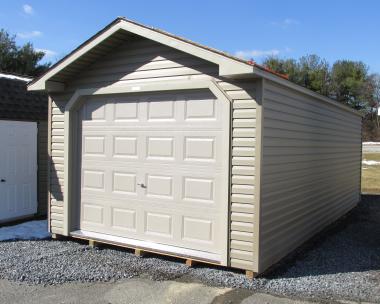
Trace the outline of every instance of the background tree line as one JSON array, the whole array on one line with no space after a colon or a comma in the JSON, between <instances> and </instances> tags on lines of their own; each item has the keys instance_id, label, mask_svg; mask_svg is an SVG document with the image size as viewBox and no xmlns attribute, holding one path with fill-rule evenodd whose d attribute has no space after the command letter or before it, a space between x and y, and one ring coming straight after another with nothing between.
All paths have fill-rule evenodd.
<instances>
[{"instance_id":1,"label":"background tree line","mask_svg":"<svg viewBox=\"0 0 380 304\"><path fill-rule=\"evenodd\" d=\"M6 72L18 74L23 75L34 76L38 76L50 67L50 63L41 64L40 61L45 56L44 52L38 51L34 49L33 45L29 42L19 47L16 43L16 37L11 35L6 31L4 29L0 29L0 72Z\"/></svg>"},{"instance_id":2,"label":"background tree line","mask_svg":"<svg viewBox=\"0 0 380 304\"><path fill-rule=\"evenodd\" d=\"M264 60L263 65L279 73L288 75L289 80L321 94L329 97L360 111L364 114L363 129L363 134L364 140L380 140L380 120L377 114L377 109L380 105L380 75L375 73L369 74L369 68L362 61L339 60L330 65L326 60L316 55L308 55L297 59L283 59L276 57L269 57Z\"/></svg>"},{"instance_id":3,"label":"background tree line","mask_svg":"<svg viewBox=\"0 0 380 304\"><path fill-rule=\"evenodd\" d=\"M362 112L365 116L363 126L363 136L365 140L380 140L380 120L376 110L380 105L380 74L369 74L369 68L362 61L338 60L331 65L324 59L316 55L308 55L297 59L283 59L276 57L269 57L264 60L263 65L279 73L288 75L289 80L323 95L327 96ZM40 63L45 54L43 52L36 50L30 42L18 47L16 43L16 37L11 35L6 30L0 29L0 72L9 72L23 75L36 76L40 75L50 67L51 63Z\"/></svg>"}]
</instances>

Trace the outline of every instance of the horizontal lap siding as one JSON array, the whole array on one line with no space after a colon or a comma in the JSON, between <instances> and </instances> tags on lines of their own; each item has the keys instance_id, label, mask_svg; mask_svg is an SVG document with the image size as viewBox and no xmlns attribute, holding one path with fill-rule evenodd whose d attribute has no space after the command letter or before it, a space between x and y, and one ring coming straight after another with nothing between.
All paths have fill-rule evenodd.
<instances>
[{"instance_id":1,"label":"horizontal lap siding","mask_svg":"<svg viewBox=\"0 0 380 304\"><path fill-rule=\"evenodd\" d=\"M234 101L231 110L233 116L232 125L232 152L231 169L232 175L230 217L230 260L231 266L246 269L253 269L253 225L254 203L254 179L256 108L256 103L254 97L254 83L232 83L222 79L217 79L218 67L205 61L157 43L146 40L140 40L121 47L113 53L106 56L90 66L69 83L66 87L70 94L53 94L52 113L51 156L52 160L50 184L51 196L51 222L52 232L62 233L63 219L64 156L64 107L76 89L83 88L101 87L116 83L125 84L160 81L183 80L197 80L206 79L215 80L223 91Z\"/></svg>"},{"instance_id":2,"label":"horizontal lap siding","mask_svg":"<svg viewBox=\"0 0 380 304\"><path fill-rule=\"evenodd\" d=\"M281 86L267 82L265 88L263 118L263 145L261 187L260 250L260 271L264 270L294 249L303 242L351 209L360 199L361 124L361 118L354 114Z\"/></svg>"},{"instance_id":3,"label":"horizontal lap siding","mask_svg":"<svg viewBox=\"0 0 380 304\"><path fill-rule=\"evenodd\" d=\"M68 86L71 89L93 87L100 87L111 84L120 83L149 82L167 80L185 80L207 78L218 74L218 67L205 61L152 41L142 39L137 41L123 45L112 54L107 55L93 64L75 78Z\"/></svg>"},{"instance_id":4,"label":"horizontal lap siding","mask_svg":"<svg viewBox=\"0 0 380 304\"><path fill-rule=\"evenodd\" d=\"M232 110L232 148L231 171L231 206L230 217L231 221L230 230L230 263L232 267L254 270L254 261L256 258L254 251L254 232L255 198L254 194L255 190L255 161L256 129L256 86L254 82L238 83L220 82L219 85L233 101Z\"/></svg>"},{"instance_id":5,"label":"horizontal lap siding","mask_svg":"<svg viewBox=\"0 0 380 304\"><path fill-rule=\"evenodd\" d=\"M50 220L51 232L59 234L63 233L63 201L64 173L63 169L64 161L63 155L64 151L63 147L64 131L63 125L57 125L56 122L63 122L64 118L64 109L67 102L70 98L72 94L56 94L52 97L51 112L51 140L50 155L51 159L50 170Z\"/></svg>"}]
</instances>

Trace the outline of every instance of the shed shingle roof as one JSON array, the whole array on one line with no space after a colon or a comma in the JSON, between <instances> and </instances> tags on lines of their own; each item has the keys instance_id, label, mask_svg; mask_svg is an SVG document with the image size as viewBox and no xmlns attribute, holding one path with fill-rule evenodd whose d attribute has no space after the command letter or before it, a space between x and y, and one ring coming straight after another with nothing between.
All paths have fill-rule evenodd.
<instances>
[{"instance_id":1,"label":"shed shingle roof","mask_svg":"<svg viewBox=\"0 0 380 304\"><path fill-rule=\"evenodd\" d=\"M12 74L0 73L0 119L21 120L29 120L34 121L43 120L47 120L48 104L48 98L46 93L42 92L33 92L27 91L27 81L31 81L31 78L16 76Z\"/></svg>"}]
</instances>

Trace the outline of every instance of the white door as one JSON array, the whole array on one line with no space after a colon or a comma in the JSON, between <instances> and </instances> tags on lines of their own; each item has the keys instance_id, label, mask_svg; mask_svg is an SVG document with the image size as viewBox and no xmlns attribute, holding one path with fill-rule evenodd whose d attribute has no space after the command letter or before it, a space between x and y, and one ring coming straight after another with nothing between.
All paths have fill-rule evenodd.
<instances>
[{"instance_id":1,"label":"white door","mask_svg":"<svg viewBox=\"0 0 380 304\"><path fill-rule=\"evenodd\" d=\"M0 221L2 221L34 214L37 212L37 124L33 122L7 121L0 121L0 215Z\"/></svg>"},{"instance_id":2,"label":"white door","mask_svg":"<svg viewBox=\"0 0 380 304\"><path fill-rule=\"evenodd\" d=\"M220 260L227 251L227 239L229 152L229 104L225 101L219 101L210 91L193 91L195 92L129 96L123 97L94 97L87 100L82 107L81 164L81 230L124 237L215 254Z\"/></svg>"}]
</instances>

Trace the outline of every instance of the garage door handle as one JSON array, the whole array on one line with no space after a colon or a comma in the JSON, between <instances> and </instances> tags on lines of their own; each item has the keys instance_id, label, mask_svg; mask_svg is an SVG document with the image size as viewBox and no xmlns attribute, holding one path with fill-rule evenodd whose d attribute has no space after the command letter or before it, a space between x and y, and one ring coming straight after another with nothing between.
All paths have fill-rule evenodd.
<instances>
[{"instance_id":1,"label":"garage door handle","mask_svg":"<svg viewBox=\"0 0 380 304\"><path fill-rule=\"evenodd\" d=\"M145 188L147 187L143 184L145 183L139 183L136 185L143 187L141 188Z\"/></svg>"},{"instance_id":2,"label":"garage door handle","mask_svg":"<svg viewBox=\"0 0 380 304\"><path fill-rule=\"evenodd\" d=\"M5 179L1 179L0 182L6 182L6 180Z\"/></svg>"}]
</instances>

